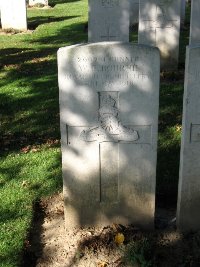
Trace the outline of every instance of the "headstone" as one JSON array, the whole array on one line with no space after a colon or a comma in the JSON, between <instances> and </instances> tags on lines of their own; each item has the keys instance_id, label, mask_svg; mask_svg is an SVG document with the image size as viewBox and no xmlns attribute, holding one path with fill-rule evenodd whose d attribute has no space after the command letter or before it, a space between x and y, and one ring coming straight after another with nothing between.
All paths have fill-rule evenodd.
<instances>
[{"instance_id":1,"label":"headstone","mask_svg":"<svg viewBox=\"0 0 200 267\"><path fill-rule=\"evenodd\" d=\"M177 216L177 224L178 228L184 231L196 230L200 230L200 166L199 162L200 158L200 92L199 88L200 76L200 46L187 46L185 77L185 87L183 107L182 136L181 145L179 186Z\"/></svg>"},{"instance_id":2,"label":"headstone","mask_svg":"<svg viewBox=\"0 0 200 267\"><path fill-rule=\"evenodd\" d=\"M29 0L29 6L34 6L38 4L45 5L43 6L48 6L48 0Z\"/></svg>"},{"instance_id":3,"label":"headstone","mask_svg":"<svg viewBox=\"0 0 200 267\"><path fill-rule=\"evenodd\" d=\"M1 1L1 21L2 29L10 29L10 28L18 30L27 30L27 18L26 5L26 1L24 0L3 0L5 1Z\"/></svg>"},{"instance_id":4,"label":"headstone","mask_svg":"<svg viewBox=\"0 0 200 267\"><path fill-rule=\"evenodd\" d=\"M139 21L139 0L130 0L130 24L133 25L138 23Z\"/></svg>"},{"instance_id":5,"label":"headstone","mask_svg":"<svg viewBox=\"0 0 200 267\"><path fill-rule=\"evenodd\" d=\"M186 0L181 0L181 24L184 25L185 18L186 4Z\"/></svg>"},{"instance_id":6,"label":"headstone","mask_svg":"<svg viewBox=\"0 0 200 267\"><path fill-rule=\"evenodd\" d=\"M62 48L58 52L58 70L60 97L61 136L62 150L62 165L64 186L65 218L67 228L83 226L90 226L107 225L114 222L124 224L134 223L145 228L153 228L155 204L155 190L156 168L159 83L159 50L152 47L132 45L127 43L115 42L105 42L85 45L78 45Z\"/></svg>"},{"instance_id":7,"label":"headstone","mask_svg":"<svg viewBox=\"0 0 200 267\"><path fill-rule=\"evenodd\" d=\"M129 40L129 0L89 0L89 10L88 33L88 41L91 42L117 41L121 41L128 42Z\"/></svg>"},{"instance_id":8,"label":"headstone","mask_svg":"<svg viewBox=\"0 0 200 267\"><path fill-rule=\"evenodd\" d=\"M191 3L191 12L190 29L190 45L193 45L200 44L200 11L200 1L198 0L193 0Z\"/></svg>"},{"instance_id":9,"label":"headstone","mask_svg":"<svg viewBox=\"0 0 200 267\"><path fill-rule=\"evenodd\" d=\"M140 10L139 27L138 40L139 44L145 44L155 46L159 48L161 55L161 68L168 70L176 69L178 64L179 48L180 22L181 0L140 0Z\"/></svg>"}]
</instances>

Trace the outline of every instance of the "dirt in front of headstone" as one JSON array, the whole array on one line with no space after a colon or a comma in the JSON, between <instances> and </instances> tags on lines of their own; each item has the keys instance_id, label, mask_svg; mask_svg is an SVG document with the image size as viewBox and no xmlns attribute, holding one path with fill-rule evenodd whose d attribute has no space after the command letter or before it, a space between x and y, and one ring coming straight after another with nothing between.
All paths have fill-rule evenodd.
<instances>
[{"instance_id":1,"label":"dirt in front of headstone","mask_svg":"<svg viewBox=\"0 0 200 267\"><path fill-rule=\"evenodd\" d=\"M200 233L182 234L175 230L173 224L165 225L162 230L158 229L152 232L145 232L132 225L128 226L119 225L115 224L100 228L75 229L70 231L66 231L64 225L64 207L62 194L60 193L48 198L44 199L37 203L35 209L35 213L32 230L25 243L24 261L23 266L52 267L70 267L74 266L87 267L126 267L132 266L137 267L196 267L200 266Z\"/></svg>"},{"instance_id":2,"label":"dirt in front of headstone","mask_svg":"<svg viewBox=\"0 0 200 267\"><path fill-rule=\"evenodd\" d=\"M0 29L0 36L3 35L11 36L12 35L21 34L19 35L26 34L32 34L33 32L33 30L26 30L22 31L20 30L16 30L12 28L8 28L10 29Z\"/></svg>"}]
</instances>

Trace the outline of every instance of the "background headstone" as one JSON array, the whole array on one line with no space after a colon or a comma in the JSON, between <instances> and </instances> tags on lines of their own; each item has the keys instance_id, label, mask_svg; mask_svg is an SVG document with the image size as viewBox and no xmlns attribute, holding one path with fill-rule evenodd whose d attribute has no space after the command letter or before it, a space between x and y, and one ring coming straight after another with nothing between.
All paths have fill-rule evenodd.
<instances>
[{"instance_id":1,"label":"background headstone","mask_svg":"<svg viewBox=\"0 0 200 267\"><path fill-rule=\"evenodd\" d=\"M184 25L185 18L186 4L186 0L181 0L181 24Z\"/></svg>"},{"instance_id":2,"label":"background headstone","mask_svg":"<svg viewBox=\"0 0 200 267\"><path fill-rule=\"evenodd\" d=\"M89 10L88 33L88 41L91 42L117 41L121 41L128 42L129 40L129 0L89 0Z\"/></svg>"},{"instance_id":3,"label":"background headstone","mask_svg":"<svg viewBox=\"0 0 200 267\"><path fill-rule=\"evenodd\" d=\"M140 10L139 27L138 40L139 44L145 44L155 46L159 48L161 55L161 68L168 70L177 68L179 52L180 21L181 4L181 0L140 0Z\"/></svg>"},{"instance_id":4,"label":"background headstone","mask_svg":"<svg viewBox=\"0 0 200 267\"><path fill-rule=\"evenodd\" d=\"M136 24L139 22L139 0L130 0L130 23L131 25Z\"/></svg>"},{"instance_id":5,"label":"background headstone","mask_svg":"<svg viewBox=\"0 0 200 267\"><path fill-rule=\"evenodd\" d=\"M10 29L10 28L18 30L27 30L27 20L26 1L24 0L4 0L6 1L1 1L1 21L2 29Z\"/></svg>"},{"instance_id":6,"label":"background headstone","mask_svg":"<svg viewBox=\"0 0 200 267\"><path fill-rule=\"evenodd\" d=\"M200 91L199 87L200 77L200 46L195 47L189 46L187 50L185 76L185 87L183 107L182 136L181 145L180 164L179 190L178 194L177 225L179 229L188 231L193 230L199 230L200 228L200 155Z\"/></svg>"},{"instance_id":7,"label":"background headstone","mask_svg":"<svg viewBox=\"0 0 200 267\"><path fill-rule=\"evenodd\" d=\"M190 45L193 45L200 44L200 1L198 0L193 0L191 3L191 11L190 28Z\"/></svg>"},{"instance_id":8,"label":"background headstone","mask_svg":"<svg viewBox=\"0 0 200 267\"><path fill-rule=\"evenodd\" d=\"M43 5L48 6L48 0L29 0L29 6L33 6L38 4L42 4Z\"/></svg>"},{"instance_id":9,"label":"background headstone","mask_svg":"<svg viewBox=\"0 0 200 267\"><path fill-rule=\"evenodd\" d=\"M159 52L157 48L112 42L84 45L80 45L62 48L58 52L58 70L60 97L61 132L62 154L62 163L64 187L65 215L67 228L78 226L107 225L114 222L125 224L133 223L146 228L153 228L155 204L155 190L157 143L158 108L159 94L159 75L160 71L159 60Z\"/></svg>"}]
</instances>

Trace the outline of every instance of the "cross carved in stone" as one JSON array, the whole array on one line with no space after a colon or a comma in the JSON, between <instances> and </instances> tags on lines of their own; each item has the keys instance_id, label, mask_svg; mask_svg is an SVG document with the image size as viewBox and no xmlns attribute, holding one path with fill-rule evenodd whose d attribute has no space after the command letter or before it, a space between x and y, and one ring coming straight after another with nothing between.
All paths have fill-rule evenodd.
<instances>
[{"instance_id":1,"label":"cross carved in stone","mask_svg":"<svg viewBox=\"0 0 200 267\"><path fill-rule=\"evenodd\" d=\"M99 123L96 127L91 127L82 131L79 137L82 140L86 142L99 142L100 178L100 201L113 201L113 199L118 200L118 191L119 161L119 143L132 143L139 139L139 133L135 130L130 127L127 127L122 124L119 118L118 100L119 96L119 92L99 92L99 117L98 119Z\"/></svg>"},{"instance_id":2,"label":"cross carved in stone","mask_svg":"<svg viewBox=\"0 0 200 267\"><path fill-rule=\"evenodd\" d=\"M174 26L174 22L178 21L177 20L169 19L167 14L166 13L166 5L165 5L161 3L159 6L157 3L156 8L155 19L144 19L143 22L145 25L145 29L148 30L150 29L153 30L155 35L154 38L155 45L157 44L156 39L156 33L157 29L162 29L173 28Z\"/></svg>"},{"instance_id":3,"label":"cross carved in stone","mask_svg":"<svg viewBox=\"0 0 200 267\"><path fill-rule=\"evenodd\" d=\"M112 39L116 40L114 39L118 37L116 36L111 34L110 28L109 24L106 28L106 34L102 35L101 34L101 39L104 39L106 41L111 41Z\"/></svg>"}]
</instances>

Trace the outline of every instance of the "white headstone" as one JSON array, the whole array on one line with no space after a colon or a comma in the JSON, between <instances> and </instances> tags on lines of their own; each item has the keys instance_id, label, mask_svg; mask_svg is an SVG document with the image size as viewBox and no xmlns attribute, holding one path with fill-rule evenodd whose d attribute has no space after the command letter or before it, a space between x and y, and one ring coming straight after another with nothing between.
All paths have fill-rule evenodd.
<instances>
[{"instance_id":1,"label":"white headstone","mask_svg":"<svg viewBox=\"0 0 200 267\"><path fill-rule=\"evenodd\" d=\"M88 41L91 42L117 41L121 41L128 42L129 40L129 0L89 0L89 10L88 33Z\"/></svg>"},{"instance_id":2,"label":"white headstone","mask_svg":"<svg viewBox=\"0 0 200 267\"><path fill-rule=\"evenodd\" d=\"M177 221L177 225L179 229L188 231L193 230L200 230L200 160L200 90L199 86L200 80L200 46L187 47L185 76L185 88L183 106L182 136L181 146L180 163L179 189L178 198Z\"/></svg>"},{"instance_id":3,"label":"white headstone","mask_svg":"<svg viewBox=\"0 0 200 267\"><path fill-rule=\"evenodd\" d=\"M191 11L190 28L190 45L193 45L200 44L200 1L198 0L193 0L191 3Z\"/></svg>"},{"instance_id":4,"label":"white headstone","mask_svg":"<svg viewBox=\"0 0 200 267\"><path fill-rule=\"evenodd\" d=\"M26 4L26 0L4 0L2 1L1 2L1 21L2 29L10 29L10 28L18 30L27 30L27 19Z\"/></svg>"},{"instance_id":5,"label":"white headstone","mask_svg":"<svg viewBox=\"0 0 200 267\"><path fill-rule=\"evenodd\" d=\"M48 0L29 0L29 6L33 6L39 4L41 4L45 6L48 6Z\"/></svg>"},{"instance_id":6,"label":"white headstone","mask_svg":"<svg viewBox=\"0 0 200 267\"><path fill-rule=\"evenodd\" d=\"M180 21L181 0L140 0L140 10L139 27L138 40L139 44L145 44L155 46L159 48L161 55L161 68L168 70L177 68L179 52Z\"/></svg>"},{"instance_id":7,"label":"white headstone","mask_svg":"<svg viewBox=\"0 0 200 267\"><path fill-rule=\"evenodd\" d=\"M62 164L64 187L64 194L66 227L69 228L78 226L107 225L114 222L125 224L133 223L146 228L152 228L154 219L157 142L159 83L159 53L158 49L145 46L140 46L115 42L108 42L84 45L79 45L62 48L58 51L58 70L60 97L61 140L62 146Z\"/></svg>"},{"instance_id":8,"label":"white headstone","mask_svg":"<svg viewBox=\"0 0 200 267\"><path fill-rule=\"evenodd\" d=\"M139 22L139 0L129 0L130 2L130 23L131 25L136 24Z\"/></svg>"}]
</instances>

